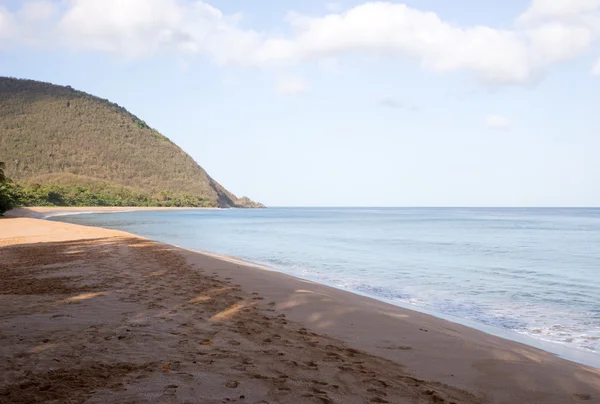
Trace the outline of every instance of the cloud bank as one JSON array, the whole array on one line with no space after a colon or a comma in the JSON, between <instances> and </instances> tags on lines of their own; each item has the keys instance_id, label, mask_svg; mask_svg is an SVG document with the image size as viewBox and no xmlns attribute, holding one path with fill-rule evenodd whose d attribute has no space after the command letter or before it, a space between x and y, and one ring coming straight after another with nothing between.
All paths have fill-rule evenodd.
<instances>
[{"instance_id":1,"label":"cloud bank","mask_svg":"<svg viewBox=\"0 0 600 404\"><path fill-rule=\"evenodd\" d=\"M275 35L242 27L242 14L226 15L205 1L165 0L67 0L63 1L35 0L24 2L20 9L11 11L0 7L0 47L21 46L34 46L109 53L129 58L141 58L163 53L192 54L204 55L220 65L254 66L258 67L326 60L348 53L370 55L400 55L414 60L425 68L435 72L468 71L484 82L499 84L524 84L534 81L538 75L556 64L574 59L590 52L600 36L600 0L534 0L522 14L516 17L512 29L503 29L486 26L458 26L442 19L434 12L425 11L403 4L388 2L368 2L346 10L329 11L325 16L313 16L291 13L286 18L290 33L286 35ZM600 74L600 62L590 70L594 74Z\"/></svg>"}]
</instances>

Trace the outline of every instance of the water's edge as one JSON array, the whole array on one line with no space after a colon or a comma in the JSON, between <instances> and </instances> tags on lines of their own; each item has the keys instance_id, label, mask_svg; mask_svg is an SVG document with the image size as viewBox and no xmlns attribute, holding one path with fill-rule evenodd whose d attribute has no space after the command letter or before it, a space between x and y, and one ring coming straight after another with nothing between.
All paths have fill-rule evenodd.
<instances>
[{"instance_id":1,"label":"water's edge","mask_svg":"<svg viewBox=\"0 0 600 404\"><path fill-rule=\"evenodd\" d=\"M600 369L600 356L558 344L537 339L527 335L520 334L513 330L504 329L497 327L435 311L415 305L405 303L345 287L309 277L305 278L296 274L291 274L283 269L264 262L201 250L196 248L188 248L159 240L155 240L162 243L227 261L234 261L244 265L252 265L285 274L294 278L307 280L350 293L370 298L412 311L428 314L434 317L462 325L474 329L505 339L514 341L546 351L564 359ZM62 211L58 214L47 214L42 218L61 221L61 217L70 215L116 213L127 213L131 210L105 212L101 211L71 212ZM151 238L140 233L142 237ZM93 225L91 227L103 227Z\"/></svg>"},{"instance_id":2,"label":"water's edge","mask_svg":"<svg viewBox=\"0 0 600 404\"><path fill-rule=\"evenodd\" d=\"M248 266L252 266L279 273L297 279L318 283L322 285L356 295L366 297L377 301L382 302L411 311L422 313L440 319L464 326L500 338L516 342L539 349L552 354L563 359L595 368L600 370L600 358L594 358L595 355L568 347L564 347L551 342L541 341L527 335L520 334L514 331L502 329L473 321L439 312L432 311L421 307L387 299L377 296L351 289L341 287L337 285L312 279L289 274L263 262L257 262L242 258L195 249L191 249L176 245L167 243L162 243L169 245L188 251L205 255L218 259Z\"/></svg>"}]
</instances>

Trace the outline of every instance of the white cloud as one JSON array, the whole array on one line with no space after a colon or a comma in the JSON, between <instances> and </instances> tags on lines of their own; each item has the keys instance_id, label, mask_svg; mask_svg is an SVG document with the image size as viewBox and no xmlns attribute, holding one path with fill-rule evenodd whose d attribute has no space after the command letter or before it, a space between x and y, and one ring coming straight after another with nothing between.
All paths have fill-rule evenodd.
<instances>
[{"instance_id":1,"label":"white cloud","mask_svg":"<svg viewBox=\"0 0 600 404\"><path fill-rule=\"evenodd\" d=\"M350 52L399 54L419 60L424 67L439 71L465 69L474 71L491 80L498 81L527 81L531 71L528 48L515 32L484 27L460 28L443 21L434 13L421 11L401 4L379 2L360 5L342 14L334 14L319 18L310 18L298 15L290 15L289 20L295 32L295 37L287 40L276 39L267 41L262 49L261 58L267 60L303 59L332 56L342 53Z\"/></svg>"},{"instance_id":2,"label":"white cloud","mask_svg":"<svg viewBox=\"0 0 600 404\"><path fill-rule=\"evenodd\" d=\"M51 19L55 16L58 11L57 5L53 2L49 0L34 0L23 3L24 4L19 11L19 17L26 21L45 21Z\"/></svg>"},{"instance_id":3,"label":"white cloud","mask_svg":"<svg viewBox=\"0 0 600 404\"><path fill-rule=\"evenodd\" d=\"M310 84L305 80L303 78L290 76L283 77L279 77L277 80L276 87L278 93L282 94L291 95L295 95L307 92L310 90Z\"/></svg>"},{"instance_id":4,"label":"white cloud","mask_svg":"<svg viewBox=\"0 0 600 404\"><path fill-rule=\"evenodd\" d=\"M112 53L129 58L140 58L160 53L201 54L208 56L219 64L252 59L251 53L261 44L261 38L255 31L238 29L237 24L243 19L240 13L225 17L218 9L202 1L164 0L66 0L62 1L34 0L24 3L20 9L12 13L0 7L0 45L17 46L34 44L53 48L60 47L76 50ZM12 41L2 41L10 31Z\"/></svg>"},{"instance_id":5,"label":"white cloud","mask_svg":"<svg viewBox=\"0 0 600 404\"><path fill-rule=\"evenodd\" d=\"M600 76L600 60L599 58L595 65L592 69L591 74L595 76Z\"/></svg>"},{"instance_id":6,"label":"white cloud","mask_svg":"<svg viewBox=\"0 0 600 404\"><path fill-rule=\"evenodd\" d=\"M485 121L485 125L490 128L499 129L506 129L512 126L512 122L507 118L502 116L493 114L490 114L486 117Z\"/></svg>"},{"instance_id":7,"label":"white cloud","mask_svg":"<svg viewBox=\"0 0 600 404\"><path fill-rule=\"evenodd\" d=\"M125 2L121 0L71 0L71 6L57 24L63 39L73 48L118 53L133 57L139 57L159 52L203 53L213 57L218 62L229 59L229 55L239 54L242 58L248 50L256 46L255 34L250 31L244 31L237 29L235 24L239 21L239 14L228 18L217 9L201 1L188 3L177 0L129 0Z\"/></svg>"},{"instance_id":8,"label":"white cloud","mask_svg":"<svg viewBox=\"0 0 600 404\"><path fill-rule=\"evenodd\" d=\"M569 19L575 17L580 17L584 14L596 11L600 8L600 0L533 0L529 8L518 18L518 22L525 23L547 19Z\"/></svg>"},{"instance_id":9,"label":"white cloud","mask_svg":"<svg viewBox=\"0 0 600 404\"><path fill-rule=\"evenodd\" d=\"M502 29L480 25L462 27L443 19L437 14L394 2L367 2L342 12L336 11L321 17L310 17L291 12L287 18L291 34L286 36L261 33L240 27L241 14L227 15L204 1L164 0L71 0L53 4L63 4L59 9L48 0L32 0L12 14L0 7L0 41L13 46L35 42L78 50L114 53L131 58L140 58L159 53L202 54L221 65L269 66L302 62L308 60L332 60L344 53L382 56L397 55L414 59L424 67L434 71L470 71L485 81L501 84L527 84L554 64L570 60L586 53L600 37L600 0L536 0L517 18L514 29ZM53 24L29 24L23 21L47 19ZM339 7L333 1L328 7Z\"/></svg>"},{"instance_id":10,"label":"white cloud","mask_svg":"<svg viewBox=\"0 0 600 404\"><path fill-rule=\"evenodd\" d=\"M529 31L528 35L531 42L531 47L537 51L538 62L544 64L553 63L571 59L583 53L590 48L595 38L594 32L584 26L571 26L559 23L547 23Z\"/></svg>"},{"instance_id":11,"label":"white cloud","mask_svg":"<svg viewBox=\"0 0 600 404\"><path fill-rule=\"evenodd\" d=\"M398 54L417 59L424 67L437 71L470 70L489 82L520 84L532 81L539 72L553 63L565 61L585 53L600 35L600 11L592 6L576 8L571 15L577 17L565 22L545 20L541 23L530 24L510 30L493 28L484 26L460 27L443 20L435 13L422 11L405 5L386 2L374 2L361 5L342 13L313 18L292 14L287 18L294 30L294 36L288 40L277 39L268 41L263 47L261 57L266 60L304 59L329 56L351 52L386 54ZM557 10L537 10L553 17Z\"/></svg>"}]
</instances>

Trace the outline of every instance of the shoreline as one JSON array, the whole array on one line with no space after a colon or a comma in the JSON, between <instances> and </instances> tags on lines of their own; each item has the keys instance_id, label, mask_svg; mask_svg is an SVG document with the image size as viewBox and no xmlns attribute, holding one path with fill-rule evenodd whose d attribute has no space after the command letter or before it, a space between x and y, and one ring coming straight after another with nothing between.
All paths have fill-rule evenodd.
<instances>
[{"instance_id":1,"label":"shoreline","mask_svg":"<svg viewBox=\"0 0 600 404\"><path fill-rule=\"evenodd\" d=\"M595 369L600 371L600 358L598 354L563 346L550 341L536 339L529 335L517 333L513 330L507 330L458 317L428 310L417 306L395 302L356 291L286 273L279 269L260 262L255 262L243 258L197 249L187 248L179 245L169 244L180 249L237 264L262 270L276 272L290 277L299 281L313 283L344 292L359 296L406 310L418 313L484 333L491 336L520 344L543 351L564 360ZM594 360L589 359L590 354L594 356Z\"/></svg>"},{"instance_id":2,"label":"shoreline","mask_svg":"<svg viewBox=\"0 0 600 404\"><path fill-rule=\"evenodd\" d=\"M99 206L97 207L22 207L14 208L6 212L4 217L11 218L30 218L43 219L51 217L66 215L83 214L114 213L121 213L137 211L190 210L223 210L223 208L186 207L107 207Z\"/></svg>"},{"instance_id":3,"label":"shoreline","mask_svg":"<svg viewBox=\"0 0 600 404\"><path fill-rule=\"evenodd\" d=\"M340 340L352 347L404 366L409 374L469 391L492 402L531 402L558 403L583 401L600 403L600 371L562 359L550 353L437 317L317 283L300 279L263 267L228 257L156 243L172 250L198 266L214 269L214 276L233 284L239 284L242 290L251 291L274 303L273 308L290 320L301 324L311 331ZM14 237L26 238L31 242L45 242L52 231L54 239L74 240L93 233L97 236L144 238L112 230L31 219L0 219L0 243L7 238L2 229L2 221L34 221L29 227L38 228L11 229Z\"/></svg>"},{"instance_id":4,"label":"shoreline","mask_svg":"<svg viewBox=\"0 0 600 404\"><path fill-rule=\"evenodd\" d=\"M490 335L545 351L560 358L600 370L600 355L561 345L554 342L541 339L537 339L530 335L519 333L513 330L496 327L471 320L425 309L420 307L405 303L392 301L379 297L315 280L303 278L296 275L287 273L285 269L273 267L266 263L253 261L242 258L196 249L190 249L175 244L176 247L185 249L228 261L233 260L240 264L255 266L260 269L266 269L285 274L297 279L319 283L332 288L368 298L408 310L432 316L436 318L483 332ZM144 207L138 208L102 207L98 209L83 207L68 208L56 207L39 207L37 208L29 208L24 212L14 212L12 217L35 217L45 219L57 216L87 213L122 213L138 210L147 210L151 211L164 210L221 210L221 208Z\"/></svg>"}]
</instances>

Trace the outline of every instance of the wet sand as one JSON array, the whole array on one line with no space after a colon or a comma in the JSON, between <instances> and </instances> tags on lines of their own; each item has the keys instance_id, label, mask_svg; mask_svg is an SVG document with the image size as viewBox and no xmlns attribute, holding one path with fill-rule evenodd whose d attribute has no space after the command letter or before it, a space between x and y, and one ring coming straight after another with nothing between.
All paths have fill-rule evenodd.
<instances>
[{"instance_id":1,"label":"wet sand","mask_svg":"<svg viewBox=\"0 0 600 404\"><path fill-rule=\"evenodd\" d=\"M247 264L169 246L123 232L27 218L0 218L0 403L54 402L183 403L552 403L600 403L600 371L557 358L551 354L440 319Z\"/></svg>"}]
</instances>

